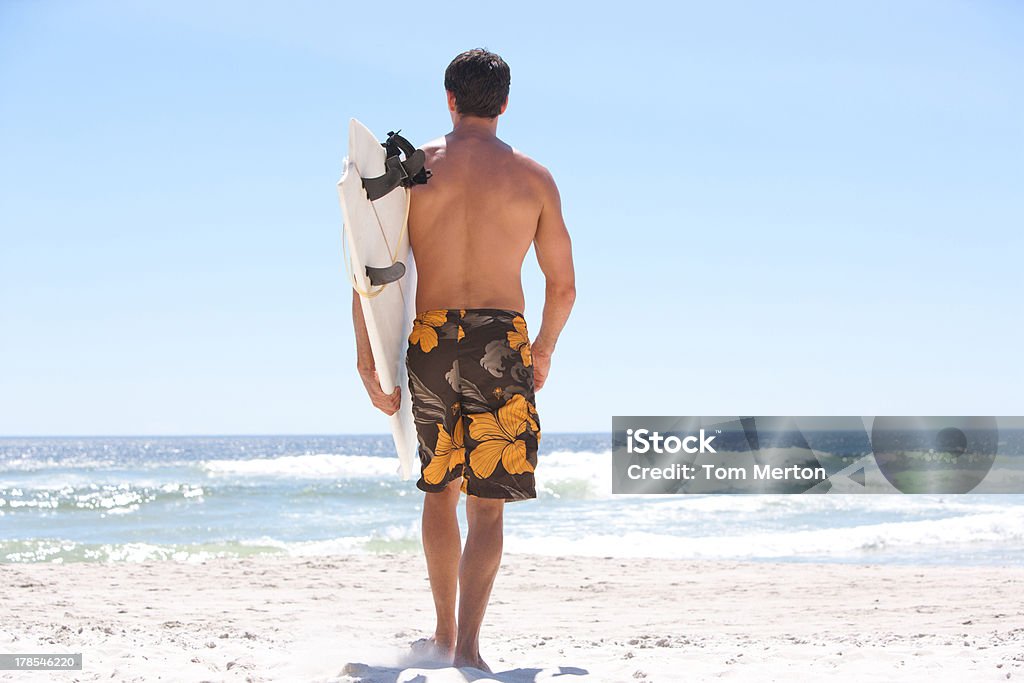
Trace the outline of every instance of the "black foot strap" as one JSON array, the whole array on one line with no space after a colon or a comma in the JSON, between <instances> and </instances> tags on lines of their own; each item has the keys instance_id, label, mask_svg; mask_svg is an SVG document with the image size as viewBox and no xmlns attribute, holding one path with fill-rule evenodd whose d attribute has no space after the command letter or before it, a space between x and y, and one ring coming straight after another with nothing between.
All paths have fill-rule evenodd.
<instances>
[{"instance_id":1,"label":"black foot strap","mask_svg":"<svg viewBox=\"0 0 1024 683\"><path fill-rule=\"evenodd\" d=\"M415 184L425 184L431 175L430 171L425 168L425 154L422 150L416 149L403 137L396 132L389 132L387 140L382 145L386 149L385 171L383 175L372 178L362 178L362 184L367 193L369 199L373 201L386 195L399 186L410 187ZM404 154L405 162L401 159Z\"/></svg>"}]
</instances>

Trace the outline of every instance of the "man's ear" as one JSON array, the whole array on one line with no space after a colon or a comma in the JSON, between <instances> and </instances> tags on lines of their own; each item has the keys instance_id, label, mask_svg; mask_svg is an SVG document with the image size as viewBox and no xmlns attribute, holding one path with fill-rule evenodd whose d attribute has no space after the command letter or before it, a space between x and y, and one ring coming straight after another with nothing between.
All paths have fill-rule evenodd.
<instances>
[{"instance_id":1,"label":"man's ear","mask_svg":"<svg viewBox=\"0 0 1024 683\"><path fill-rule=\"evenodd\" d=\"M499 113L499 115L504 114L507 108L509 100L508 96L506 96L506 98L503 104Z\"/></svg>"},{"instance_id":2,"label":"man's ear","mask_svg":"<svg viewBox=\"0 0 1024 683\"><path fill-rule=\"evenodd\" d=\"M450 91L446 91L449 111L453 113L457 112L456 101L454 93Z\"/></svg>"}]
</instances>

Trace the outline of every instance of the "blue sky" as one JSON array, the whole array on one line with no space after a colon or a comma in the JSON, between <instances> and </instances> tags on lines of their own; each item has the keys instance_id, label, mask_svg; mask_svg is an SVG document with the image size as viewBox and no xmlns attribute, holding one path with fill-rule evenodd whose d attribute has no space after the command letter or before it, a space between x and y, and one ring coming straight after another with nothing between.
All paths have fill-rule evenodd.
<instances>
[{"instance_id":1,"label":"blue sky","mask_svg":"<svg viewBox=\"0 0 1024 683\"><path fill-rule=\"evenodd\" d=\"M549 383L537 398L546 431L608 430L612 414L735 415L1024 414L1020 309L1024 166L1024 6L1016 2L630 3L607 8L560 3L517 3L504 7L455 4L283 3L22 2L0 4L0 434L354 433L386 431L386 420L369 405L356 376L336 191L349 116L382 133L398 127L417 144L449 130L442 72L455 53L480 45L501 53L512 67L512 91L498 134L548 167L559 182L577 261L578 303L557 351ZM544 284L531 254L525 276L530 327L539 328Z\"/></svg>"}]
</instances>

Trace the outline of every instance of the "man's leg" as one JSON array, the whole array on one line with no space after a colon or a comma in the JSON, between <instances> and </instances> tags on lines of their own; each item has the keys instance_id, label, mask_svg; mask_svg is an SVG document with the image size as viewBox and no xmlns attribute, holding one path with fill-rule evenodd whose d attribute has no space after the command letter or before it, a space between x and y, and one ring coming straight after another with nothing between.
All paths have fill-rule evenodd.
<instances>
[{"instance_id":1,"label":"man's leg","mask_svg":"<svg viewBox=\"0 0 1024 683\"><path fill-rule=\"evenodd\" d=\"M456 601L461 550L461 538L456 511L460 495L461 478L456 478L443 491L425 493L422 520L422 539L427 563L428 575L435 606L437 620L433 640L439 652L447 658L453 655L456 642Z\"/></svg>"},{"instance_id":2,"label":"man's leg","mask_svg":"<svg viewBox=\"0 0 1024 683\"><path fill-rule=\"evenodd\" d=\"M473 666L491 672L479 654L479 633L495 577L500 565L503 540L503 518L504 500L467 496L466 506L469 531L459 568L460 595L458 621L458 636L454 659L455 666Z\"/></svg>"}]
</instances>

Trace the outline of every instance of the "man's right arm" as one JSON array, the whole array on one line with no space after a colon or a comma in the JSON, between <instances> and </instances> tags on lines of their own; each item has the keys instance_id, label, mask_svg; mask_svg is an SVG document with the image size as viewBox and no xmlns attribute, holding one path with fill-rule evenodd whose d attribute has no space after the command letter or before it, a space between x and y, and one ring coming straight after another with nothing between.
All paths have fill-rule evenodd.
<instances>
[{"instance_id":1,"label":"man's right arm","mask_svg":"<svg viewBox=\"0 0 1024 683\"><path fill-rule=\"evenodd\" d=\"M549 371L551 358L559 336L569 316L575 300L575 279L570 236L563 219L558 189L550 174L545 169L542 175L542 191L543 203L534 240L534 245L539 265L546 279L545 301L541 328L531 346L534 365L535 390L539 390L545 382Z\"/></svg>"},{"instance_id":2,"label":"man's right arm","mask_svg":"<svg viewBox=\"0 0 1024 683\"><path fill-rule=\"evenodd\" d=\"M373 405L389 416L395 414L400 406L400 388L396 387L390 395L384 393L380 386L367 330L360 300L360 296L353 288L352 307L352 314L355 333L357 356L357 370Z\"/></svg>"}]
</instances>

